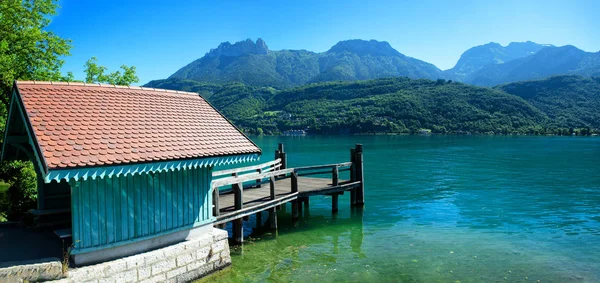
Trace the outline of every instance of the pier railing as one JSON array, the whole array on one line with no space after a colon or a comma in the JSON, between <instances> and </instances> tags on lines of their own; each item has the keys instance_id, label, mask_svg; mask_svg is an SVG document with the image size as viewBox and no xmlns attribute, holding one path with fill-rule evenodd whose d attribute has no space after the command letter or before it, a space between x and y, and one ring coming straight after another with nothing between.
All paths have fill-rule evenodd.
<instances>
[{"instance_id":1,"label":"pier railing","mask_svg":"<svg viewBox=\"0 0 600 283\"><path fill-rule=\"evenodd\" d=\"M307 199L309 195L324 194L331 195L333 199L333 211L337 211L337 202L338 196L348 189L351 194L351 205L364 205L363 164L362 145L357 144L356 148L351 149L349 162L299 167L287 168L287 155L284 151L283 144L279 144L279 148L275 152L275 160L257 165L212 172L213 177L220 177L212 180L213 198L213 214L217 219L216 225L232 220L241 222L241 218L272 207L292 201L292 218L297 217L298 213L299 184L298 179L303 176L331 174L331 183L325 188L321 188L313 192L304 190L301 197ZM250 189L259 190L268 183L270 194L264 198L260 205L254 205L244 208L244 190ZM220 209L219 205L220 189L229 185L234 195L234 211L227 212L227 217L220 217ZM281 187L276 191L276 182L285 179L291 179L289 183L284 182L289 188L289 192L282 193ZM340 172L350 171L350 180L340 181Z\"/></svg>"}]
</instances>

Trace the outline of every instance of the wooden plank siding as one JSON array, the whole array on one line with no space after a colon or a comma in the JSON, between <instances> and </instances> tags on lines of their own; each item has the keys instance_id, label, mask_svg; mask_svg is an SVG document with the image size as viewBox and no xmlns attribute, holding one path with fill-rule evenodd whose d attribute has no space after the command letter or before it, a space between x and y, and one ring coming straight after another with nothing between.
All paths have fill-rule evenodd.
<instances>
[{"instance_id":1,"label":"wooden plank siding","mask_svg":"<svg viewBox=\"0 0 600 283\"><path fill-rule=\"evenodd\" d=\"M169 171L150 174L138 174L116 177L109 177L74 181L70 182L71 188L72 218L72 234L75 245L74 254L91 251L127 243L171 232L207 224L215 220L212 214L212 195L210 189L210 184L212 180L212 168L199 168L194 169Z\"/></svg>"}]
</instances>

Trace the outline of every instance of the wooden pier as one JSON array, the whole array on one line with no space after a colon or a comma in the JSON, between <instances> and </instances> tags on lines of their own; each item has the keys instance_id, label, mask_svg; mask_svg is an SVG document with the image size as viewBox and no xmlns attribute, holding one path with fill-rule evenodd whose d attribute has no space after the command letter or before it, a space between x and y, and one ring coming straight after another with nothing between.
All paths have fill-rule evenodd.
<instances>
[{"instance_id":1,"label":"wooden pier","mask_svg":"<svg viewBox=\"0 0 600 283\"><path fill-rule=\"evenodd\" d=\"M275 151L275 160L259 165L213 172L213 213L216 219L215 225L223 227L226 222L233 222L233 240L237 243L243 243L243 219L253 214L262 215L261 212L267 210L269 214L269 228L277 229L276 209L280 206L291 202L293 219L298 219L304 204L308 210L309 197L317 195L332 195L332 212L336 213L339 208L338 200L340 195L347 191L351 193L350 206L364 206L364 198L363 153L361 144L350 150L350 162L291 168L287 168L287 156L284 150L283 144L279 144L278 150ZM340 180L340 173L346 171L350 172L350 180ZM319 178L307 176L319 175L330 174L332 178ZM220 193L220 188L231 187L228 191Z\"/></svg>"}]
</instances>

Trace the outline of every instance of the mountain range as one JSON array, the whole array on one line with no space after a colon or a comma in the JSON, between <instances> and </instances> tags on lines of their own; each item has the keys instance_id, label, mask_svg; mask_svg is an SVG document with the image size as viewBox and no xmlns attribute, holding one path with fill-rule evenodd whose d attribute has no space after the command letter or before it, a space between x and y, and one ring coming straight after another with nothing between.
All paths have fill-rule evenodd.
<instances>
[{"instance_id":1,"label":"mountain range","mask_svg":"<svg viewBox=\"0 0 600 283\"><path fill-rule=\"evenodd\" d=\"M448 80L411 79L402 77L343 82L321 82L283 90L277 90L271 87L252 86L240 83L217 84L182 80L169 80L155 81L151 87L198 92L240 128L250 134L279 134L287 130L298 129L307 129L314 134L408 133L416 133L423 129L429 129L434 133L556 134L569 135L576 129L582 129L581 134L600 133L600 77L591 78L573 75L562 75L540 80L511 83L492 88L476 86Z\"/></svg>"},{"instance_id":2,"label":"mountain range","mask_svg":"<svg viewBox=\"0 0 600 283\"><path fill-rule=\"evenodd\" d=\"M443 71L432 64L405 55L397 51L388 42L372 40L342 40L325 52L319 53L303 50L286 50L274 51L269 49L265 41L259 38L256 42L250 39L232 44L228 42L222 43L216 48L211 50L204 56L183 67L170 76L168 80L186 80L219 84L237 82L258 86L265 86L283 89L299 86L309 83L362 80L389 77L399 77L435 79L447 79L482 86L491 86L524 80L539 79L554 75L571 74L586 76L600 76L600 52L586 52L570 45L558 47L547 44L538 44L530 41L524 42L514 42L504 46L493 42L471 48L464 52L454 67Z\"/></svg>"},{"instance_id":3,"label":"mountain range","mask_svg":"<svg viewBox=\"0 0 600 283\"><path fill-rule=\"evenodd\" d=\"M570 135L574 133L585 135L600 134L600 53L585 52L573 46L554 46L531 42L511 43L506 46L494 43L473 47L464 53L453 68L443 71L431 64L405 55L392 48L388 42L356 40L341 41L325 52L317 53L304 50L290 50L272 51L262 39L256 41L248 40L233 44L223 43L199 59L182 68L167 79L152 81L145 86L150 87L198 92L241 129L250 134L280 134L288 130L305 129L314 134L414 133L427 129L434 133L519 134L547 134Z\"/></svg>"}]
</instances>

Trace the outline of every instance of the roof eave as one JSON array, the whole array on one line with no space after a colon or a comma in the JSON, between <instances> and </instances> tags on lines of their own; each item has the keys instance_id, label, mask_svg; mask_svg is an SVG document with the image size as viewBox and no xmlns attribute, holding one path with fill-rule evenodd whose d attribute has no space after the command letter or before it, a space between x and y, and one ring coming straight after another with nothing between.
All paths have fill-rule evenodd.
<instances>
[{"instance_id":1,"label":"roof eave","mask_svg":"<svg viewBox=\"0 0 600 283\"><path fill-rule=\"evenodd\" d=\"M46 184L55 181L59 182L62 180L71 181L75 181L100 178L108 178L139 174L144 174L180 170L194 169L200 167L206 167L255 161L259 159L261 153L249 153L245 154L240 154L223 156L205 157L193 159L173 160L154 162L123 164L111 166L76 167L60 169L50 169L43 179Z\"/></svg>"}]
</instances>

